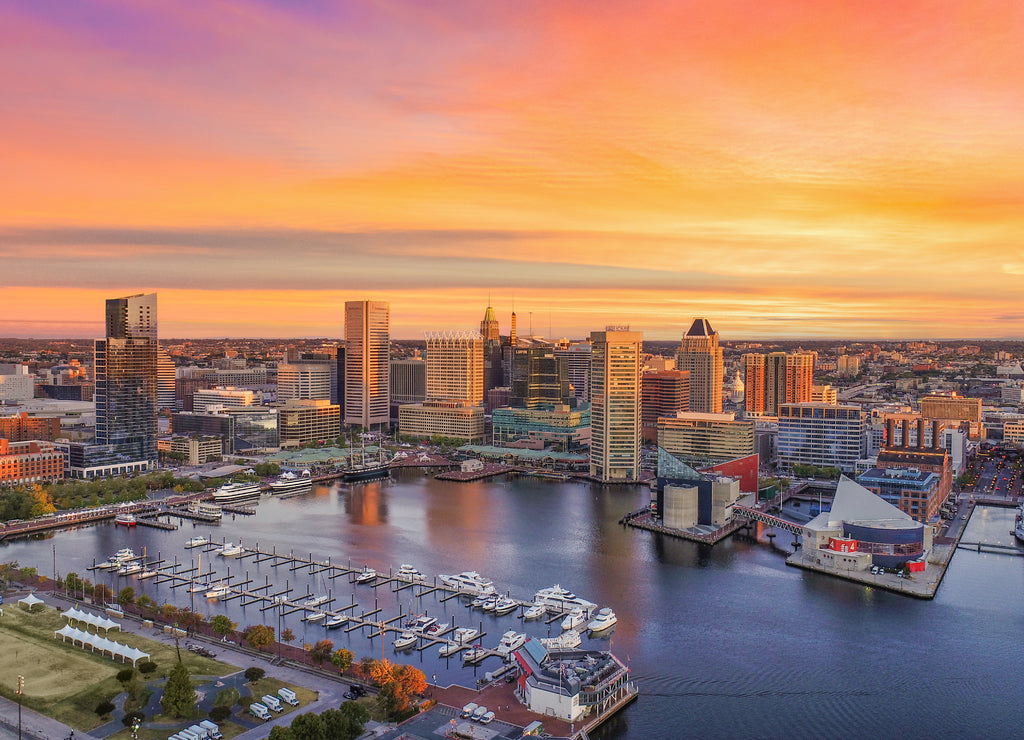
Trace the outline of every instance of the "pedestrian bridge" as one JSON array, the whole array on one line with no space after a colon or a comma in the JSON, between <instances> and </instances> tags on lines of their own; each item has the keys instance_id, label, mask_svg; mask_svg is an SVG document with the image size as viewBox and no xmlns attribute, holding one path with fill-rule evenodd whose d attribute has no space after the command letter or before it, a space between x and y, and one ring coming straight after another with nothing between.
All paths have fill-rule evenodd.
<instances>
[{"instance_id":1,"label":"pedestrian bridge","mask_svg":"<svg viewBox=\"0 0 1024 740\"><path fill-rule=\"evenodd\" d=\"M734 504L733 509L734 515L763 523L781 530L789 532L795 535L802 535L804 529L801 525L773 516L764 512L759 509L738 504Z\"/></svg>"}]
</instances>

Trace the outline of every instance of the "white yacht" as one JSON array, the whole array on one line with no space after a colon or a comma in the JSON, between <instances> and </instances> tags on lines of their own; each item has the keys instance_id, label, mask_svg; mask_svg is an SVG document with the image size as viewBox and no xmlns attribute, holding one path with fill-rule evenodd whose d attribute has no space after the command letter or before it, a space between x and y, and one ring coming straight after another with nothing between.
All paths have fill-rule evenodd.
<instances>
[{"instance_id":1,"label":"white yacht","mask_svg":"<svg viewBox=\"0 0 1024 740\"><path fill-rule=\"evenodd\" d=\"M439 579L448 587L461 592L476 595L494 593L495 589L493 582L474 571L469 571L454 575L438 575Z\"/></svg>"},{"instance_id":2,"label":"white yacht","mask_svg":"<svg viewBox=\"0 0 1024 740\"><path fill-rule=\"evenodd\" d=\"M398 650L402 650L411 647L417 643L418 635L410 631L404 631L393 642L394 647Z\"/></svg>"},{"instance_id":3,"label":"white yacht","mask_svg":"<svg viewBox=\"0 0 1024 740\"><path fill-rule=\"evenodd\" d=\"M587 629L596 633L610 628L617 623L617 617L610 607L604 607L599 610L596 617L587 625Z\"/></svg>"},{"instance_id":4,"label":"white yacht","mask_svg":"<svg viewBox=\"0 0 1024 740\"><path fill-rule=\"evenodd\" d=\"M158 571L149 569L144 569L138 575L138 579L142 580L154 577L158 575Z\"/></svg>"},{"instance_id":5,"label":"white yacht","mask_svg":"<svg viewBox=\"0 0 1024 740\"><path fill-rule=\"evenodd\" d=\"M216 490L213 494L213 500L217 503L229 503L259 496L261 491L259 482L253 482L233 482L225 484Z\"/></svg>"},{"instance_id":6,"label":"white yacht","mask_svg":"<svg viewBox=\"0 0 1024 740\"><path fill-rule=\"evenodd\" d=\"M587 617L584 611L581 607L576 607L567 614L561 623L562 630L576 629L583 626L586 623Z\"/></svg>"},{"instance_id":7,"label":"white yacht","mask_svg":"<svg viewBox=\"0 0 1024 740\"><path fill-rule=\"evenodd\" d=\"M421 615L410 621L406 622L405 627L409 631L421 634L425 632L437 623L437 618Z\"/></svg>"},{"instance_id":8,"label":"white yacht","mask_svg":"<svg viewBox=\"0 0 1024 740\"><path fill-rule=\"evenodd\" d=\"M122 548L115 553L111 558L112 561L116 561L123 564L125 562L136 559L138 557L131 548Z\"/></svg>"},{"instance_id":9,"label":"white yacht","mask_svg":"<svg viewBox=\"0 0 1024 740\"><path fill-rule=\"evenodd\" d=\"M473 628L463 628L459 627L453 633L451 639L455 642L464 646L468 644L480 634L478 630Z\"/></svg>"},{"instance_id":10,"label":"white yacht","mask_svg":"<svg viewBox=\"0 0 1024 740\"><path fill-rule=\"evenodd\" d=\"M1024 543L1024 503L1023 501L1016 515L1014 534L1017 539L1023 543Z\"/></svg>"},{"instance_id":11,"label":"white yacht","mask_svg":"<svg viewBox=\"0 0 1024 740\"><path fill-rule=\"evenodd\" d=\"M540 638L540 643L550 650L571 650L582 644L582 638L580 633L576 630L567 630L557 637L551 638Z\"/></svg>"},{"instance_id":12,"label":"white yacht","mask_svg":"<svg viewBox=\"0 0 1024 740\"><path fill-rule=\"evenodd\" d=\"M497 594L492 593L492 594L481 595L477 597L471 602L470 607L479 608L485 611L492 611L495 604L499 598Z\"/></svg>"},{"instance_id":13,"label":"white yacht","mask_svg":"<svg viewBox=\"0 0 1024 740\"><path fill-rule=\"evenodd\" d=\"M210 588L209 584L202 582L194 582L188 589L189 593L197 593L204 592Z\"/></svg>"},{"instance_id":14,"label":"white yacht","mask_svg":"<svg viewBox=\"0 0 1024 740\"><path fill-rule=\"evenodd\" d=\"M330 600L328 596L316 595L309 595L311 596L300 604L304 607L313 608L322 605Z\"/></svg>"},{"instance_id":15,"label":"white yacht","mask_svg":"<svg viewBox=\"0 0 1024 740\"><path fill-rule=\"evenodd\" d=\"M528 620L537 619L542 617L547 613L547 608L542 604L537 604L535 603L524 611L523 615L523 619Z\"/></svg>"},{"instance_id":16,"label":"white yacht","mask_svg":"<svg viewBox=\"0 0 1024 740\"><path fill-rule=\"evenodd\" d=\"M325 623L325 627L329 629L337 628L341 626L347 622L348 617L344 615L340 614L333 616Z\"/></svg>"},{"instance_id":17,"label":"white yacht","mask_svg":"<svg viewBox=\"0 0 1024 740\"><path fill-rule=\"evenodd\" d=\"M426 576L409 564L401 564L400 568L395 574L396 578L404 581L417 582L426 582Z\"/></svg>"},{"instance_id":18,"label":"white yacht","mask_svg":"<svg viewBox=\"0 0 1024 740\"><path fill-rule=\"evenodd\" d=\"M359 584L368 584L375 580L377 576L375 569L367 567L366 567L356 576L355 582Z\"/></svg>"},{"instance_id":19,"label":"white yacht","mask_svg":"<svg viewBox=\"0 0 1024 740\"><path fill-rule=\"evenodd\" d=\"M455 643L444 643L439 648L439 657L449 657L457 653L466 648L466 645Z\"/></svg>"},{"instance_id":20,"label":"white yacht","mask_svg":"<svg viewBox=\"0 0 1024 740\"><path fill-rule=\"evenodd\" d=\"M217 599L222 598L230 594L231 590L229 586L222 583L214 585L210 590L205 593L205 597L209 599Z\"/></svg>"},{"instance_id":21,"label":"white yacht","mask_svg":"<svg viewBox=\"0 0 1024 740\"><path fill-rule=\"evenodd\" d=\"M241 547L232 543L225 543L223 547L217 550L217 554L223 557L237 557L244 553L244 548Z\"/></svg>"},{"instance_id":22,"label":"white yacht","mask_svg":"<svg viewBox=\"0 0 1024 740\"><path fill-rule=\"evenodd\" d=\"M190 538L185 544L185 547L189 549L202 546L209 543L208 542L207 538L200 536Z\"/></svg>"},{"instance_id":23,"label":"white yacht","mask_svg":"<svg viewBox=\"0 0 1024 740\"><path fill-rule=\"evenodd\" d=\"M534 602L550 607L556 611L562 611L579 607L588 615L598 606L594 603L582 598L556 584L549 588L539 590L535 595Z\"/></svg>"},{"instance_id":24,"label":"white yacht","mask_svg":"<svg viewBox=\"0 0 1024 740\"><path fill-rule=\"evenodd\" d=\"M285 471L274 481L269 484L270 494L278 494L289 493L309 489L313 486L309 469L305 469L300 474L290 471Z\"/></svg>"},{"instance_id":25,"label":"white yacht","mask_svg":"<svg viewBox=\"0 0 1024 740\"><path fill-rule=\"evenodd\" d=\"M498 653L506 656L519 649L525 644L527 637L524 633L518 633L513 630L509 630L503 634L498 646L496 649Z\"/></svg>"},{"instance_id":26,"label":"white yacht","mask_svg":"<svg viewBox=\"0 0 1024 740\"><path fill-rule=\"evenodd\" d=\"M142 572L142 566L137 562L127 562L126 564L121 566L117 571L118 575L126 576Z\"/></svg>"},{"instance_id":27,"label":"white yacht","mask_svg":"<svg viewBox=\"0 0 1024 740\"><path fill-rule=\"evenodd\" d=\"M316 622L323 621L327 616L325 612L317 611L312 613L305 617L305 622Z\"/></svg>"},{"instance_id":28,"label":"white yacht","mask_svg":"<svg viewBox=\"0 0 1024 740\"><path fill-rule=\"evenodd\" d=\"M494 606L494 613L500 616L507 614L513 611L519 607L519 603L510 598L502 597L497 600Z\"/></svg>"},{"instance_id":29,"label":"white yacht","mask_svg":"<svg viewBox=\"0 0 1024 740\"><path fill-rule=\"evenodd\" d=\"M479 661L486 657L489 653L489 651L478 644L477 644L463 654L463 661L466 663L474 663Z\"/></svg>"}]
</instances>

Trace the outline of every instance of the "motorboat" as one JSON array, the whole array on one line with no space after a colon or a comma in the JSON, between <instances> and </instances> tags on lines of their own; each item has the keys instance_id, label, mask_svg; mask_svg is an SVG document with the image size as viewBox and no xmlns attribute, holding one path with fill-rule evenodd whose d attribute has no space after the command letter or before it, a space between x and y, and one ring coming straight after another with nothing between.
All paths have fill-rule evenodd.
<instances>
[{"instance_id":1,"label":"motorboat","mask_svg":"<svg viewBox=\"0 0 1024 740\"><path fill-rule=\"evenodd\" d=\"M489 655L489 651L478 644L477 644L463 654L463 661L466 663L475 663L480 661Z\"/></svg>"},{"instance_id":2,"label":"motorboat","mask_svg":"<svg viewBox=\"0 0 1024 740\"><path fill-rule=\"evenodd\" d=\"M116 516L114 521L115 525L132 526L136 526L137 520L134 514L128 513L121 513Z\"/></svg>"},{"instance_id":3,"label":"motorboat","mask_svg":"<svg viewBox=\"0 0 1024 740\"><path fill-rule=\"evenodd\" d=\"M223 547L217 550L217 554L223 557L237 557L244 553L244 548L238 545L234 545L233 543L225 543Z\"/></svg>"},{"instance_id":4,"label":"motorboat","mask_svg":"<svg viewBox=\"0 0 1024 740\"><path fill-rule=\"evenodd\" d=\"M313 608L328 602L331 599L327 596L319 595L312 595L300 604L302 607Z\"/></svg>"},{"instance_id":5,"label":"motorboat","mask_svg":"<svg viewBox=\"0 0 1024 740\"><path fill-rule=\"evenodd\" d=\"M323 621L327 616L325 612L317 611L312 613L305 617L305 621L310 622L316 622Z\"/></svg>"},{"instance_id":6,"label":"motorboat","mask_svg":"<svg viewBox=\"0 0 1024 740\"><path fill-rule=\"evenodd\" d=\"M599 610L596 617L587 625L587 629L594 633L609 629L617 623L617 617L610 607L604 607Z\"/></svg>"},{"instance_id":7,"label":"motorboat","mask_svg":"<svg viewBox=\"0 0 1024 740\"><path fill-rule=\"evenodd\" d=\"M155 570L146 569L138 574L138 579L142 580L154 577L158 575L158 572Z\"/></svg>"},{"instance_id":8,"label":"motorboat","mask_svg":"<svg viewBox=\"0 0 1024 740\"><path fill-rule=\"evenodd\" d=\"M248 481L244 482L233 482L225 484L213 492L213 500L217 503L229 503L259 496L261 492L259 481Z\"/></svg>"},{"instance_id":9,"label":"motorboat","mask_svg":"<svg viewBox=\"0 0 1024 740\"><path fill-rule=\"evenodd\" d=\"M478 630L473 628L457 628L452 634L451 640L464 646L473 640L480 634Z\"/></svg>"},{"instance_id":10,"label":"motorboat","mask_svg":"<svg viewBox=\"0 0 1024 740\"><path fill-rule=\"evenodd\" d=\"M527 637L524 633L519 633L513 630L509 630L503 634L498 646L496 649L498 653L506 656L519 649L525 644Z\"/></svg>"},{"instance_id":11,"label":"motorboat","mask_svg":"<svg viewBox=\"0 0 1024 740\"><path fill-rule=\"evenodd\" d=\"M494 612L501 597L496 594L492 594L484 599L481 609L486 612Z\"/></svg>"},{"instance_id":12,"label":"motorboat","mask_svg":"<svg viewBox=\"0 0 1024 740\"><path fill-rule=\"evenodd\" d=\"M375 569L367 567L365 567L357 576L355 580L356 584L368 584L375 580L377 576Z\"/></svg>"},{"instance_id":13,"label":"motorboat","mask_svg":"<svg viewBox=\"0 0 1024 740\"><path fill-rule=\"evenodd\" d=\"M439 647L439 657L449 657L466 648L466 645L455 643L445 643Z\"/></svg>"},{"instance_id":14,"label":"motorboat","mask_svg":"<svg viewBox=\"0 0 1024 740\"><path fill-rule=\"evenodd\" d=\"M222 598L230 594L231 590L229 586L221 583L216 585L204 594L207 599L217 599Z\"/></svg>"},{"instance_id":15,"label":"motorboat","mask_svg":"<svg viewBox=\"0 0 1024 740\"><path fill-rule=\"evenodd\" d=\"M437 623L437 618L422 615L408 622L404 625L407 630L413 632L421 634L425 632Z\"/></svg>"},{"instance_id":16,"label":"motorboat","mask_svg":"<svg viewBox=\"0 0 1024 740\"><path fill-rule=\"evenodd\" d=\"M395 574L396 578L404 581L417 582L424 582L427 580L425 575L409 564L401 564L400 568Z\"/></svg>"},{"instance_id":17,"label":"motorboat","mask_svg":"<svg viewBox=\"0 0 1024 740\"><path fill-rule=\"evenodd\" d=\"M504 615L513 611L519 607L519 603L510 598L502 597L495 602L494 611L496 615Z\"/></svg>"},{"instance_id":18,"label":"motorboat","mask_svg":"<svg viewBox=\"0 0 1024 740\"><path fill-rule=\"evenodd\" d=\"M583 626L586 622L586 614L581 607L575 607L565 617L561 623L562 630L576 629Z\"/></svg>"},{"instance_id":19,"label":"motorboat","mask_svg":"<svg viewBox=\"0 0 1024 740\"><path fill-rule=\"evenodd\" d=\"M597 608L596 604L580 597L566 589L562 588L558 583L551 587L539 590L535 595L534 602L549 607L553 611L562 611L578 607L583 609L586 615L591 614L593 610Z\"/></svg>"},{"instance_id":20,"label":"motorboat","mask_svg":"<svg viewBox=\"0 0 1024 740\"><path fill-rule=\"evenodd\" d=\"M493 604L497 601L498 597L496 594L489 594L476 597L470 604L471 607L483 609L483 610L487 611L489 605L493 610Z\"/></svg>"},{"instance_id":21,"label":"motorboat","mask_svg":"<svg viewBox=\"0 0 1024 740\"><path fill-rule=\"evenodd\" d=\"M537 604L535 603L524 611L523 615L523 619L528 620L537 619L542 617L547 613L547 608L542 604Z\"/></svg>"},{"instance_id":22,"label":"motorboat","mask_svg":"<svg viewBox=\"0 0 1024 740\"><path fill-rule=\"evenodd\" d=\"M343 625L347 622L348 618L347 616L339 614L331 617L325 624L325 628L331 629L339 627Z\"/></svg>"},{"instance_id":23,"label":"motorboat","mask_svg":"<svg viewBox=\"0 0 1024 740\"><path fill-rule=\"evenodd\" d=\"M454 575L438 575L439 579L448 587L460 592L476 595L494 593L495 589L493 582L489 579L485 578L475 571L469 571Z\"/></svg>"},{"instance_id":24,"label":"motorboat","mask_svg":"<svg viewBox=\"0 0 1024 740\"><path fill-rule=\"evenodd\" d=\"M136 574L142 572L142 566L136 562L129 562L119 568L117 572L119 576L126 576Z\"/></svg>"},{"instance_id":25,"label":"motorboat","mask_svg":"<svg viewBox=\"0 0 1024 740\"><path fill-rule=\"evenodd\" d=\"M409 631L404 631L393 642L394 647L398 650L406 649L416 644L419 636L413 632Z\"/></svg>"},{"instance_id":26,"label":"motorboat","mask_svg":"<svg viewBox=\"0 0 1024 740\"><path fill-rule=\"evenodd\" d=\"M111 557L111 561L115 561L122 564L127 561L136 559L138 557L131 548L123 548L119 550Z\"/></svg>"},{"instance_id":27,"label":"motorboat","mask_svg":"<svg viewBox=\"0 0 1024 740\"><path fill-rule=\"evenodd\" d=\"M205 545L209 542L206 537L198 536L194 537L186 541L185 546L187 549L191 549Z\"/></svg>"},{"instance_id":28,"label":"motorboat","mask_svg":"<svg viewBox=\"0 0 1024 740\"><path fill-rule=\"evenodd\" d=\"M571 650L582 644L582 638L580 632L576 630L567 630L557 637L551 638L540 638L540 643L549 650Z\"/></svg>"},{"instance_id":29,"label":"motorboat","mask_svg":"<svg viewBox=\"0 0 1024 740\"><path fill-rule=\"evenodd\" d=\"M188 589L189 593L197 593L204 592L210 588L209 584L201 582L194 582Z\"/></svg>"},{"instance_id":30,"label":"motorboat","mask_svg":"<svg viewBox=\"0 0 1024 740\"><path fill-rule=\"evenodd\" d=\"M306 469L299 474L291 471L285 471L274 481L269 484L270 494L276 494L291 493L312 488L312 481L310 471Z\"/></svg>"},{"instance_id":31,"label":"motorboat","mask_svg":"<svg viewBox=\"0 0 1024 740\"><path fill-rule=\"evenodd\" d=\"M218 520L222 519L223 513L222 508L218 504L198 501L191 501L187 509L188 513L200 519L209 520Z\"/></svg>"},{"instance_id":32,"label":"motorboat","mask_svg":"<svg viewBox=\"0 0 1024 740\"><path fill-rule=\"evenodd\" d=\"M1024 544L1024 503L1023 501L1016 515L1014 534L1016 538Z\"/></svg>"}]
</instances>

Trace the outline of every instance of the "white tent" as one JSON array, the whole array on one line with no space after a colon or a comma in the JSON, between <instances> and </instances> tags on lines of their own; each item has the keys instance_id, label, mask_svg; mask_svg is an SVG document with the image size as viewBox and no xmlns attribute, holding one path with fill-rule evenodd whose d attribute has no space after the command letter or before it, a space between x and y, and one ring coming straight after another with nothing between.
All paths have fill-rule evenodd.
<instances>
[{"instance_id":1,"label":"white tent","mask_svg":"<svg viewBox=\"0 0 1024 740\"><path fill-rule=\"evenodd\" d=\"M97 630L102 629L108 632L111 629L116 628L120 631L121 627L119 623L113 621L102 616L97 615L72 607L61 614L71 622L80 622L95 627Z\"/></svg>"},{"instance_id":2,"label":"white tent","mask_svg":"<svg viewBox=\"0 0 1024 740\"><path fill-rule=\"evenodd\" d=\"M45 603L43 600L36 597L32 592L25 597L19 600L18 604L23 604L27 606L28 610L31 611L35 605Z\"/></svg>"},{"instance_id":3,"label":"white tent","mask_svg":"<svg viewBox=\"0 0 1024 740\"><path fill-rule=\"evenodd\" d=\"M88 645L94 653L97 649L105 653L110 653L111 657L115 659L119 658L124 662L131 661L135 666L142 657L149 658L151 655L138 649L125 645L77 628L66 625L64 627L54 632L55 639L59 634L63 641L71 640L73 644L81 644L83 648Z\"/></svg>"}]
</instances>

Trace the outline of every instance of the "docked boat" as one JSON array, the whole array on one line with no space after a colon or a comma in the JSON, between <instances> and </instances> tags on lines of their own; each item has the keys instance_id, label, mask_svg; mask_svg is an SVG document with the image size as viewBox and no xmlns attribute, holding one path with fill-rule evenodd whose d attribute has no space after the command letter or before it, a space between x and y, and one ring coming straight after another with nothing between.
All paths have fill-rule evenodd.
<instances>
[{"instance_id":1,"label":"docked boat","mask_svg":"<svg viewBox=\"0 0 1024 740\"><path fill-rule=\"evenodd\" d=\"M485 658L490 652L477 643L463 654L463 661L466 663L475 663Z\"/></svg>"},{"instance_id":2,"label":"docked boat","mask_svg":"<svg viewBox=\"0 0 1024 740\"><path fill-rule=\"evenodd\" d=\"M245 499L253 498L259 496L261 491L259 482L247 481L245 482L233 482L225 484L216 490L213 494L213 498L216 503L229 503Z\"/></svg>"},{"instance_id":3,"label":"docked boat","mask_svg":"<svg viewBox=\"0 0 1024 740\"><path fill-rule=\"evenodd\" d=\"M221 583L216 585L204 594L207 599L217 599L222 598L230 594L231 590L229 586Z\"/></svg>"},{"instance_id":4,"label":"docked boat","mask_svg":"<svg viewBox=\"0 0 1024 740\"><path fill-rule=\"evenodd\" d=\"M596 604L580 597L557 584L551 587L539 590L535 595L534 602L549 607L556 612L579 607L584 611L586 615L590 615L597 606Z\"/></svg>"},{"instance_id":5,"label":"docked boat","mask_svg":"<svg viewBox=\"0 0 1024 740\"><path fill-rule=\"evenodd\" d=\"M122 564L127 561L136 559L138 557L131 548L123 548L119 550L112 556L111 560L116 561Z\"/></svg>"},{"instance_id":6,"label":"docked boat","mask_svg":"<svg viewBox=\"0 0 1024 740\"><path fill-rule=\"evenodd\" d=\"M274 481L269 484L270 494L279 494L290 493L305 490L310 490L312 486L312 481L310 471L306 469L299 474L291 471L285 471Z\"/></svg>"},{"instance_id":7,"label":"docked boat","mask_svg":"<svg viewBox=\"0 0 1024 740\"><path fill-rule=\"evenodd\" d=\"M423 634L437 623L437 618L422 615L405 623L404 627L411 632Z\"/></svg>"},{"instance_id":8,"label":"docked boat","mask_svg":"<svg viewBox=\"0 0 1024 740\"><path fill-rule=\"evenodd\" d=\"M222 557L237 557L244 553L244 547L228 542L215 552Z\"/></svg>"},{"instance_id":9,"label":"docked boat","mask_svg":"<svg viewBox=\"0 0 1024 740\"><path fill-rule=\"evenodd\" d=\"M119 576L127 576L139 573L142 571L142 566L136 562L129 562L120 567L117 572Z\"/></svg>"},{"instance_id":10,"label":"docked boat","mask_svg":"<svg viewBox=\"0 0 1024 740\"><path fill-rule=\"evenodd\" d=\"M587 629L594 633L603 631L612 627L617 623L617 617L610 607L604 607L599 610L596 617L587 625Z\"/></svg>"},{"instance_id":11,"label":"docked boat","mask_svg":"<svg viewBox=\"0 0 1024 740\"><path fill-rule=\"evenodd\" d=\"M1016 515L1014 534L1017 539L1023 543L1024 543L1024 503L1022 503Z\"/></svg>"},{"instance_id":12,"label":"docked boat","mask_svg":"<svg viewBox=\"0 0 1024 740\"><path fill-rule=\"evenodd\" d=\"M328 596L318 595L312 595L301 603L302 607L313 608L319 606L331 600Z\"/></svg>"},{"instance_id":13,"label":"docked boat","mask_svg":"<svg viewBox=\"0 0 1024 740\"><path fill-rule=\"evenodd\" d=\"M323 621L327 616L325 612L317 611L312 613L305 617L305 621L310 622L316 622Z\"/></svg>"},{"instance_id":14,"label":"docked boat","mask_svg":"<svg viewBox=\"0 0 1024 740\"><path fill-rule=\"evenodd\" d=\"M469 571L454 575L438 575L439 579L448 587L463 593L477 595L495 593L495 588L493 582L474 571Z\"/></svg>"},{"instance_id":15,"label":"docked boat","mask_svg":"<svg viewBox=\"0 0 1024 740\"><path fill-rule=\"evenodd\" d=\"M381 450L377 459L367 459L365 454L359 454L357 459L342 471L342 481L351 482L387 477L390 473L389 463L384 452Z\"/></svg>"},{"instance_id":16,"label":"docked boat","mask_svg":"<svg viewBox=\"0 0 1024 740\"><path fill-rule=\"evenodd\" d=\"M467 647L466 645L455 643L445 643L439 647L439 657L449 657L459 652Z\"/></svg>"},{"instance_id":17,"label":"docked boat","mask_svg":"<svg viewBox=\"0 0 1024 740\"><path fill-rule=\"evenodd\" d=\"M191 549L205 545L209 542L206 537L198 536L194 537L186 541L185 546L187 549Z\"/></svg>"},{"instance_id":18,"label":"docked boat","mask_svg":"<svg viewBox=\"0 0 1024 740\"><path fill-rule=\"evenodd\" d=\"M499 616L507 614L513 611L519 607L519 603L514 600L506 597L500 597L495 603L493 611Z\"/></svg>"},{"instance_id":19,"label":"docked boat","mask_svg":"<svg viewBox=\"0 0 1024 740\"><path fill-rule=\"evenodd\" d=\"M477 608L487 611L493 610L493 607L499 598L497 594L489 594L481 595L472 600L470 607Z\"/></svg>"},{"instance_id":20,"label":"docked boat","mask_svg":"<svg viewBox=\"0 0 1024 740\"><path fill-rule=\"evenodd\" d=\"M528 620L537 619L542 617L547 613L547 608L542 604L537 604L535 603L524 611L523 615L523 619Z\"/></svg>"},{"instance_id":21,"label":"docked boat","mask_svg":"<svg viewBox=\"0 0 1024 740\"><path fill-rule=\"evenodd\" d=\"M466 646L480 634L479 630L472 628L457 628L452 634L451 640L461 645Z\"/></svg>"},{"instance_id":22,"label":"docked boat","mask_svg":"<svg viewBox=\"0 0 1024 740\"><path fill-rule=\"evenodd\" d=\"M426 582L426 576L411 565L409 564L402 564L399 569L395 574L396 578L404 581L417 582Z\"/></svg>"},{"instance_id":23,"label":"docked boat","mask_svg":"<svg viewBox=\"0 0 1024 740\"><path fill-rule=\"evenodd\" d=\"M222 519L223 514L221 506L215 503L195 501L191 501L187 508L188 513L200 519L216 521Z\"/></svg>"},{"instance_id":24,"label":"docked boat","mask_svg":"<svg viewBox=\"0 0 1024 740\"><path fill-rule=\"evenodd\" d=\"M138 575L138 579L142 580L154 577L158 575L158 572L155 570L150 570L142 570Z\"/></svg>"},{"instance_id":25,"label":"docked boat","mask_svg":"<svg viewBox=\"0 0 1024 740\"><path fill-rule=\"evenodd\" d=\"M586 624L587 617L584 611L581 607L576 607L567 614L561 623L562 630L576 629Z\"/></svg>"},{"instance_id":26,"label":"docked boat","mask_svg":"<svg viewBox=\"0 0 1024 740\"><path fill-rule=\"evenodd\" d=\"M418 639L418 635L410 631L404 631L393 642L395 649L400 650L409 648L416 644Z\"/></svg>"},{"instance_id":27,"label":"docked boat","mask_svg":"<svg viewBox=\"0 0 1024 740\"><path fill-rule=\"evenodd\" d=\"M130 526L136 526L137 520L133 514L129 513L121 513L116 516L114 521L115 525Z\"/></svg>"},{"instance_id":28,"label":"docked boat","mask_svg":"<svg viewBox=\"0 0 1024 740\"><path fill-rule=\"evenodd\" d=\"M377 576L375 569L367 567L365 567L358 575L355 580L356 584L368 584L375 580Z\"/></svg>"},{"instance_id":29,"label":"docked boat","mask_svg":"<svg viewBox=\"0 0 1024 740\"><path fill-rule=\"evenodd\" d=\"M207 591L210 587L209 584L202 582L195 582L189 587L188 592L191 593L198 593Z\"/></svg>"},{"instance_id":30,"label":"docked boat","mask_svg":"<svg viewBox=\"0 0 1024 740\"><path fill-rule=\"evenodd\" d=\"M331 629L339 627L343 625L347 622L348 618L344 615L339 614L331 617L325 624L325 628Z\"/></svg>"},{"instance_id":31,"label":"docked boat","mask_svg":"<svg viewBox=\"0 0 1024 740\"><path fill-rule=\"evenodd\" d=\"M513 630L509 630L503 634L498 646L496 649L498 653L506 656L519 649L525 644L527 637L524 633L519 633Z\"/></svg>"},{"instance_id":32,"label":"docked boat","mask_svg":"<svg viewBox=\"0 0 1024 740\"><path fill-rule=\"evenodd\" d=\"M575 648L582 644L582 638L580 633L576 630L567 630L557 637L549 638L540 638L540 643L549 650L570 650Z\"/></svg>"}]
</instances>

